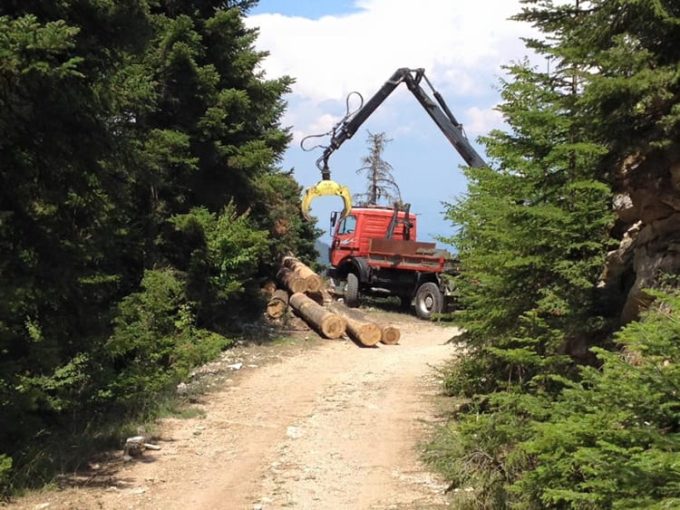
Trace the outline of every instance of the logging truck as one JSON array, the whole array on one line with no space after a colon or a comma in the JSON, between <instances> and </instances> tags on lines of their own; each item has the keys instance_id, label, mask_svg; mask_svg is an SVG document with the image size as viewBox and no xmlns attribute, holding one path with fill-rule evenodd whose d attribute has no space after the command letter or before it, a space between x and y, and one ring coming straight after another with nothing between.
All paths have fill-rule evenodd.
<instances>
[{"instance_id":1,"label":"logging truck","mask_svg":"<svg viewBox=\"0 0 680 510\"><path fill-rule=\"evenodd\" d=\"M391 295L399 297L404 308L414 304L416 313L420 318L427 319L444 310L455 296L453 277L457 272L455 260L447 251L437 248L434 243L416 241L417 221L414 215L410 214L408 206L403 209L396 207L392 209L377 207L354 207L348 216L342 217L336 212L330 216L334 234L329 251L331 267L329 275L336 294L342 295L346 305L350 307L358 306L361 294L382 296Z\"/></svg>"},{"instance_id":2,"label":"logging truck","mask_svg":"<svg viewBox=\"0 0 680 510\"><path fill-rule=\"evenodd\" d=\"M446 275L456 275L455 261L444 251L437 249L434 243L416 242L416 217L409 213L409 207L390 209L375 207L352 207L351 196L348 188L332 180L328 162L330 157L346 140L350 139L367 119L400 84L404 83L469 167L485 167L486 163L467 139L462 126L457 120L438 91L436 91L421 69L399 68L366 103L340 121L331 131L331 138L317 162L322 180L305 191L302 200L302 212L307 218L312 199L321 196L340 196L343 201L343 211L332 215L333 238L330 250L331 276L348 306L357 306L361 293L386 293L399 296L405 306L414 303L418 317L428 318L444 309L446 298L452 296L451 279ZM423 87L424 82L434 97L434 101Z\"/></svg>"}]
</instances>

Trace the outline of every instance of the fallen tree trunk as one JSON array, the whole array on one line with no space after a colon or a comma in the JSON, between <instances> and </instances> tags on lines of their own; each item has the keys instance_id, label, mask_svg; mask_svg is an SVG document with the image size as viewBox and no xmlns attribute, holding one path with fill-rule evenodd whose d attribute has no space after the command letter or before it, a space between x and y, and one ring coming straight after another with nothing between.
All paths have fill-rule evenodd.
<instances>
[{"instance_id":1,"label":"fallen tree trunk","mask_svg":"<svg viewBox=\"0 0 680 510\"><path fill-rule=\"evenodd\" d=\"M269 317L275 319L282 317L286 312L288 307L288 303L289 299L287 291L280 289L276 289L273 293L269 301L268 302L266 312Z\"/></svg>"},{"instance_id":2,"label":"fallen tree trunk","mask_svg":"<svg viewBox=\"0 0 680 510\"><path fill-rule=\"evenodd\" d=\"M312 293L319 292L323 286L323 279L309 267L293 256L285 256L282 261L282 265L292 271L300 277L304 279L307 285L307 291Z\"/></svg>"},{"instance_id":3,"label":"fallen tree trunk","mask_svg":"<svg viewBox=\"0 0 680 510\"><path fill-rule=\"evenodd\" d=\"M387 345L397 345L400 339L400 331L397 327L380 322L373 321L370 317L358 310L350 308L339 302L334 301L326 307L344 317L353 319L358 321L367 322L374 324L380 329L381 335L379 341Z\"/></svg>"},{"instance_id":4,"label":"fallen tree trunk","mask_svg":"<svg viewBox=\"0 0 680 510\"><path fill-rule=\"evenodd\" d=\"M308 297L309 297L322 306L326 307L334 301L332 296L328 290L323 289L318 292L307 292Z\"/></svg>"},{"instance_id":5,"label":"fallen tree trunk","mask_svg":"<svg viewBox=\"0 0 680 510\"><path fill-rule=\"evenodd\" d=\"M344 318L326 309L314 301L303 293L295 293L290 298L289 303L308 323L313 326L326 337L332 339L340 338L345 332L347 324Z\"/></svg>"},{"instance_id":6,"label":"fallen tree trunk","mask_svg":"<svg viewBox=\"0 0 680 510\"><path fill-rule=\"evenodd\" d=\"M277 274L277 278L281 284L289 290L292 294L297 293L303 293L308 290L308 286L306 280L287 267L282 267Z\"/></svg>"},{"instance_id":7,"label":"fallen tree trunk","mask_svg":"<svg viewBox=\"0 0 680 510\"><path fill-rule=\"evenodd\" d=\"M378 323L378 325L381 329L381 343L388 345L398 345L400 338L400 330L396 327L389 325Z\"/></svg>"},{"instance_id":8,"label":"fallen tree trunk","mask_svg":"<svg viewBox=\"0 0 680 510\"><path fill-rule=\"evenodd\" d=\"M328 309L344 317L347 322L347 330L353 339L365 346L373 346L381 341L382 333L379 326L369 320L363 320L359 318L357 314L350 315L344 311L348 308L338 303L329 303Z\"/></svg>"}]
</instances>

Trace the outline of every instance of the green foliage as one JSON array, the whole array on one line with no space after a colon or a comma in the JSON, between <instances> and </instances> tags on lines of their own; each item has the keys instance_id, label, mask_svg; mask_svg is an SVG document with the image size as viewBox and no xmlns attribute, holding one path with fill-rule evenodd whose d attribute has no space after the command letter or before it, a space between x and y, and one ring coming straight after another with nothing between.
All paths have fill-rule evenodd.
<instances>
[{"instance_id":1,"label":"green foliage","mask_svg":"<svg viewBox=\"0 0 680 510\"><path fill-rule=\"evenodd\" d=\"M6 455L0 453L0 495L8 492L10 484L10 477L12 465L12 459Z\"/></svg>"},{"instance_id":2,"label":"green foliage","mask_svg":"<svg viewBox=\"0 0 680 510\"><path fill-rule=\"evenodd\" d=\"M680 12L671 1L601 0L566 2L527 0L517 19L533 23L543 34L527 44L549 59L551 72L540 72L524 62L508 66L510 78L502 83L503 102L499 107L512 131L492 133L483 139L495 169L468 169L469 195L449 207L449 217L460 227L452 242L458 247L463 273L458 284L463 309L453 316L465 330L466 356L447 373L446 391L466 400L456 414L457 423L441 433L442 455L434 445L431 460L445 469L457 490L456 501L471 508L671 508L678 505L676 452L677 404L673 338L677 337L676 297L664 296L665 304L641 324L629 326L618 336L624 355L590 346L612 346L609 339L615 322L596 285L610 244L610 186L617 186L617 169L625 159L673 149L678 137L678 23Z\"/></svg>"},{"instance_id":3,"label":"green foliage","mask_svg":"<svg viewBox=\"0 0 680 510\"><path fill-rule=\"evenodd\" d=\"M676 508L680 503L680 470L677 460L680 453L680 438L679 433L680 403L680 292L654 293L658 300L651 311L646 312L640 323L630 324L615 336L622 352L611 352L601 349L594 349L601 363L601 368L585 367L581 369L581 380L565 389L548 410L549 419L534 422L530 436L519 447L531 460L532 469L526 471L512 487L519 499L536 508L548 507L581 509L594 508Z\"/></svg>"},{"instance_id":4,"label":"green foliage","mask_svg":"<svg viewBox=\"0 0 680 510\"><path fill-rule=\"evenodd\" d=\"M123 299L119 305L113 333L105 345L105 351L112 361L113 366L119 366L112 382L99 392L99 398L111 399L119 405L137 410L146 409L154 402L159 394L188 374L189 369L212 358L231 342L216 333L196 328L194 315L186 299L183 283L169 270L153 270L146 272L141 284L142 290Z\"/></svg>"},{"instance_id":5,"label":"green foliage","mask_svg":"<svg viewBox=\"0 0 680 510\"><path fill-rule=\"evenodd\" d=\"M219 317L220 309L231 311L232 316L237 316L238 310L229 306L235 304L235 298L244 295L244 283L255 273L259 262L267 250L267 232L255 229L247 214L238 214L233 203L229 203L219 215L211 213L205 208L192 209L188 214L174 216L171 220L177 230L183 234L179 248L186 263L177 265L187 271L187 286L190 299L200 304L200 308L211 317Z\"/></svg>"},{"instance_id":6,"label":"green foliage","mask_svg":"<svg viewBox=\"0 0 680 510\"><path fill-rule=\"evenodd\" d=\"M11 483L40 483L55 469L70 467L56 437L61 433L95 435L115 417L149 411L155 396L229 343L224 337L243 308L258 312L252 289L271 273L275 258L291 249L313 258L316 230L300 221L298 183L275 167L291 136L279 123L291 78L265 80L258 66L264 54L254 51L257 30L245 27L244 13L255 2L81 1L24 0L0 3L0 252L0 450L8 457L1 457L0 487L11 472ZM291 227L277 230L280 221Z\"/></svg>"},{"instance_id":7,"label":"green foliage","mask_svg":"<svg viewBox=\"0 0 680 510\"><path fill-rule=\"evenodd\" d=\"M592 178L603 151L597 144L571 141L579 134L577 123L562 105L572 99L552 89L547 77L523 64L508 68L515 81L505 83L503 91L505 102L500 107L513 129L513 134L495 132L485 139L487 150L499 170L486 168L465 170L469 180L468 196L449 207L449 217L461 227L452 241L457 247L464 272L458 283L463 308L455 317L466 330L463 341L474 350L479 370L486 365L488 389L537 383L536 376L566 370L571 360L566 356L579 342L603 328L604 320L593 315L596 297L595 286L608 245L608 231L611 225L608 187ZM470 396L480 389L475 378L470 378L471 388L459 388Z\"/></svg>"},{"instance_id":8,"label":"green foliage","mask_svg":"<svg viewBox=\"0 0 680 510\"><path fill-rule=\"evenodd\" d=\"M317 261L318 253L315 247L315 241L322 233L313 222L305 221L300 213L299 200L302 188L294 179L290 173L271 173L260 176L257 181L257 197L251 208L253 221L257 223L258 228L268 231L269 245L268 253L261 262L259 271L274 275L282 257L292 252L300 259L311 266L315 266Z\"/></svg>"}]
</instances>

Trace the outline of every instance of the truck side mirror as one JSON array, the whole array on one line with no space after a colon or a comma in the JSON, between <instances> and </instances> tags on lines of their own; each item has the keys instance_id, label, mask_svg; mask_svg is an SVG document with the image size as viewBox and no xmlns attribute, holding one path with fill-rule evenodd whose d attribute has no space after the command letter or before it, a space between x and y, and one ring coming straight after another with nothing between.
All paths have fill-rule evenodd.
<instances>
[{"instance_id":1,"label":"truck side mirror","mask_svg":"<svg viewBox=\"0 0 680 510\"><path fill-rule=\"evenodd\" d=\"M338 213L337 211L332 211L331 214L330 219L331 229L335 226L337 221Z\"/></svg>"}]
</instances>

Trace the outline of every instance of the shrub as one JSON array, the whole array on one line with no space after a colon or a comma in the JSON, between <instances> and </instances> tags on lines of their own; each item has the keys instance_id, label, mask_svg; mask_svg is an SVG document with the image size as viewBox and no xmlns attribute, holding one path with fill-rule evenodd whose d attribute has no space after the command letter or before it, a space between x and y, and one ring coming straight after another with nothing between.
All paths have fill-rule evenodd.
<instances>
[{"instance_id":1,"label":"shrub","mask_svg":"<svg viewBox=\"0 0 680 510\"><path fill-rule=\"evenodd\" d=\"M622 508L678 508L680 504L680 323L680 292L664 293L654 292L659 301L645 315L640 323L631 323L616 336L623 350L617 353L593 348L602 364L601 368L585 367L581 369L582 380L567 387L549 410L549 420L539 421L533 425L530 438L519 446L531 460L533 468L526 471L512 489L521 499L539 507L585 509Z\"/></svg>"},{"instance_id":2,"label":"shrub","mask_svg":"<svg viewBox=\"0 0 680 510\"><path fill-rule=\"evenodd\" d=\"M120 303L113 333L106 344L106 351L111 360L114 373L109 384L99 394L100 398L110 399L118 406L138 409L148 407L157 395L188 374L191 367L211 359L223 348L230 344L229 340L215 333L197 328L194 314L186 299L184 285L172 270L147 270L142 281L142 290L127 297Z\"/></svg>"},{"instance_id":3,"label":"shrub","mask_svg":"<svg viewBox=\"0 0 680 510\"><path fill-rule=\"evenodd\" d=\"M255 229L247 213L239 215L234 204L230 202L220 214L213 213L204 208L194 208L188 214L177 215L172 218L173 225L182 236L178 244L178 266L187 273L187 297L196 303L200 312L199 321L213 323L218 322L231 312L231 316L236 316L245 303L241 302L246 289L245 282L250 282L267 250L268 246L267 232Z\"/></svg>"}]
</instances>

